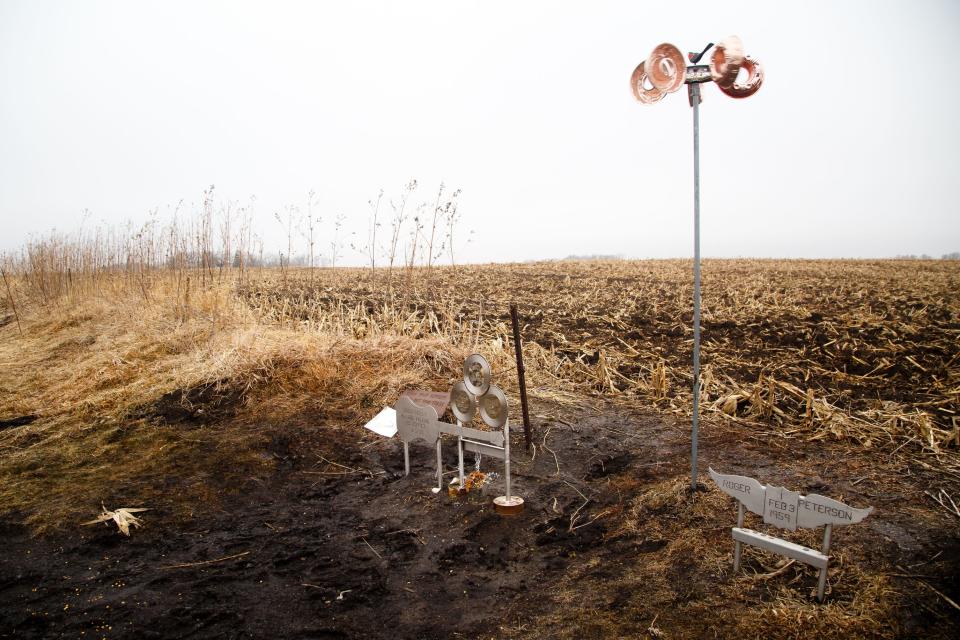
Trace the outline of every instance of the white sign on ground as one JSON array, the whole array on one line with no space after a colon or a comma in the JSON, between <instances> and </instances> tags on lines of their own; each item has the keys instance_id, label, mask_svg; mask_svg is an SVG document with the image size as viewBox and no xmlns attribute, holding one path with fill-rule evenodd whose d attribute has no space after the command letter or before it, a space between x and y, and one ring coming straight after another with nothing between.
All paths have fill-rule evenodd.
<instances>
[{"instance_id":1,"label":"white sign on ground","mask_svg":"<svg viewBox=\"0 0 960 640\"><path fill-rule=\"evenodd\" d=\"M381 436L389 438L393 437L397 432L397 420L395 408L387 407L382 410L363 427Z\"/></svg>"},{"instance_id":2,"label":"white sign on ground","mask_svg":"<svg viewBox=\"0 0 960 640\"><path fill-rule=\"evenodd\" d=\"M409 397L401 396L396 405L398 433L404 447L404 454L405 474L409 475L410 470L409 453L409 445L414 442L422 441L429 445L436 445L438 490L442 489L442 470L440 428L437 412L433 407L416 405Z\"/></svg>"},{"instance_id":3,"label":"white sign on ground","mask_svg":"<svg viewBox=\"0 0 960 640\"><path fill-rule=\"evenodd\" d=\"M857 509L827 497L814 494L805 496L782 487L764 486L755 479L743 476L721 474L710 468L709 473L719 488L739 502L737 526L732 529L732 536L735 541L734 571L739 569L742 547L742 543L760 547L800 561L820 569L817 598L820 602L824 599L832 527L859 523L873 511L872 507ZM745 509L762 516L766 524L793 531L799 528L825 527L823 549L819 551L743 527Z\"/></svg>"}]
</instances>

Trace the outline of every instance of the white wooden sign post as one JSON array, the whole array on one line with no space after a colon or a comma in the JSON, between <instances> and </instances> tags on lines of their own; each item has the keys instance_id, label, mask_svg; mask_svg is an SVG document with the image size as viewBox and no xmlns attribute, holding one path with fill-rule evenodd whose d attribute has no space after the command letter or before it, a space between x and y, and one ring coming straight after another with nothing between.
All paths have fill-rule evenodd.
<instances>
[{"instance_id":1,"label":"white wooden sign post","mask_svg":"<svg viewBox=\"0 0 960 640\"><path fill-rule=\"evenodd\" d=\"M817 596L818 601L822 602L824 598L831 540L832 527L859 523L873 511L872 507L857 509L827 497L814 494L805 496L782 487L764 486L755 479L743 476L721 474L709 468L710 476L720 489L739 501L737 524L732 530L732 536L735 542L734 571L739 570L743 543L777 553L820 569ZM799 528L814 528L825 525L822 552L792 542L749 529L743 528L745 509L762 516L765 524L793 531Z\"/></svg>"},{"instance_id":2,"label":"white wooden sign post","mask_svg":"<svg viewBox=\"0 0 960 640\"><path fill-rule=\"evenodd\" d=\"M503 514L517 513L523 509L523 498L512 494L510 459L508 405L505 393L490 382L491 374L489 364L482 356L475 354L468 357L464 364L464 380L455 384L449 394L450 407L457 418L457 425L441 422L435 406L421 405L414 401L415 394L402 394L395 407L397 431L404 446L405 475L410 474L409 445L415 442L423 442L436 448L436 463L437 491L443 491L442 450L442 434L457 436L458 449L458 471L460 487L464 487L464 450L504 460L505 473L505 495L493 499L496 510ZM484 431L465 426L470 423L478 411L484 422L496 431Z\"/></svg>"}]
</instances>

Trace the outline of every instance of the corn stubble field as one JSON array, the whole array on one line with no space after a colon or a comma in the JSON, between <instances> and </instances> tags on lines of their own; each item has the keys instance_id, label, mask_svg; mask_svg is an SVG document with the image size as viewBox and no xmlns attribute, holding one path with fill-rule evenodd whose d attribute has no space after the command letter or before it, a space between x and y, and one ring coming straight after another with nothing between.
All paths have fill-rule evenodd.
<instances>
[{"instance_id":1,"label":"corn stubble field","mask_svg":"<svg viewBox=\"0 0 960 640\"><path fill-rule=\"evenodd\" d=\"M704 264L701 477L707 490L688 494L692 263L677 260L569 262L394 269L281 269L192 267L107 271L7 266L0 332L0 521L9 546L24 557L1 565L0 594L4 615L25 638L77 633L89 621L133 632L145 614L167 636L185 633L175 622L182 618L202 636L258 637L259 624L280 626L288 637L810 637L953 637L960 626L960 508L960 299L960 265L955 261L825 261L707 260ZM488 500L455 501L429 496L430 452L415 455L413 476L404 479L399 449L359 427L406 388L446 389L458 376L463 356L476 351L486 356L520 416L508 305L519 307L536 447L527 455L517 435L517 488L528 500L524 516L505 520L490 514ZM836 532L828 602L819 606L812 598L815 571L760 551L748 551L741 574L731 571L734 506L706 477L706 466L877 509L864 523ZM38 555L56 548L90 566L106 555L118 561L81 584L58 587ZM111 530L78 526L96 515L105 507L148 507L128 540ZM223 618L224 597L269 602L286 621ZM122 596L143 603L139 614L103 608L115 579L130 585ZM192 589L221 604L171 602L168 591ZM790 539L818 548L820 531L797 532ZM242 542L200 548L210 536L233 536ZM277 544L286 544L297 570L277 559ZM162 538L191 541L170 547Z\"/></svg>"}]
</instances>

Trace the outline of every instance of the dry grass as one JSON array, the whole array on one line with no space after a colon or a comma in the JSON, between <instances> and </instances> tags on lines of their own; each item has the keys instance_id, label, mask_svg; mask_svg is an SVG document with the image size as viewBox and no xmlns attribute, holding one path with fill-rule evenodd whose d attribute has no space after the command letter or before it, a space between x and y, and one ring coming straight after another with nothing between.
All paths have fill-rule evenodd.
<instances>
[{"instance_id":1,"label":"dry grass","mask_svg":"<svg viewBox=\"0 0 960 640\"><path fill-rule=\"evenodd\" d=\"M464 355L442 339L413 340L384 332L363 341L334 333L297 330L260 317L235 299L224 285L194 296L186 320L178 316L160 295L154 303L119 295L78 304L64 304L50 317L35 312L25 319L23 336L8 324L0 344L0 416L37 416L33 423L0 431L0 510L21 516L38 530L63 526L94 512L101 502L161 503L180 516L226 489L235 490L270 474L277 459L270 452L271 441L315 439L324 429L362 424L375 410L394 401L402 389L423 384L446 385L455 359Z\"/></svg>"},{"instance_id":2,"label":"dry grass","mask_svg":"<svg viewBox=\"0 0 960 640\"><path fill-rule=\"evenodd\" d=\"M895 638L902 632L898 627L905 601L902 594L893 589L889 577L861 570L862 557L851 563L842 552L836 553L830 571L830 598L824 606L814 600L817 576L815 569L745 546L743 573L733 576L730 565L731 543L729 530L735 511L728 497L712 486L708 493L690 497L686 479L672 479L636 487L618 528L607 535L607 545L622 540L636 542L640 551L626 551L619 562L590 561L565 572L545 593L545 613L515 629L505 629L508 638L538 638L547 628L555 638L668 638L691 637L754 638L834 638ZM816 546L817 531L796 532L796 542ZM643 554L645 545L655 545L656 553Z\"/></svg>"},{"instance_id":3,"label":"dry grass","mask_svg":"<svg viewBox=\"0 0 960 640\"><path fill-rule=\"evenodd\" d=\"M0 332L0 419L36 415L35 423L0 431L0 509L21 514L37 527L53 526L137 486L145 497L169 491L173 477L185 493L206 500L211 486L233 486L270 473L274 460L263 453L271 441L297 424L297 439L321 426L359 425L406 387L444 388L456 375L460 357L479 350L491 360L500 385L511 390L515 385L508 312L510 301L521 302L528 384L534 394L570 401L579 393L605 394L686 416L690 408L689 264L683 261L601 263L551 263L412 270L391 279L365 270L264 271L213 278L180 269L64 279L45 273L46 294L27 275L11 276L12 298L18 300L23 335L9 310ZM960 269L955 262L706 261L704 281L704 406L708 419L733 421L765 434L813 440L825 439L912 456L923 466L952 475L959 473L957 413L960 409L960 301ZM199 428L173 428L162 414L171 408ZM63 290L54 298L52 282Z\"/></svg>"},{"instance_id":4,"label":"dry grass","mask_svg":"<svg viewBox=\"0 0 960 640\"><path fill-rule=\"evenodd\" d=\"M497 381L515 398L508 304L521 303L528 383L533 395L573 403L592 393L686 417L690 406L690 264L680 261L481 266L411 271L393 279L361 270L265 271L203 280L193 271L147 271L67 284L57 277L62 294L43 293L22 273L10 282L20 322L0 311L0 420L36 415L32 423L0 429L0 514L26 520L37 532L87 521L103 504L150 506L152 518L181 518L216 504L219 495L267 480L289 452L335 446L338 437L362 438L356 428L408 387L445 388L456 377L462 357L478 350L491 360ZM733 423L762 440L775 436L882 453L887 461L899 456L943 479L943 512L957 495L960 394L960 267L951 262L707 261L704 280L704 432ZM504 633L508 637L605 637L897 637L906 598L883 572L869 571L860 546L840 546L831 573L829 603L817 606L809 596L817 583L814 571L753 549L745 552L745 575L731 576L729 528L735 513L729 499L714 488L691 501L681 477L656 482L622 481L625 500L606 516L608 545L627 544L622 561L574 564L550 588L542 617ZM816 532L797 532L796 541L817 547ZM644 543L663 551L642 556Z\"/></svg>"}]
</instances>

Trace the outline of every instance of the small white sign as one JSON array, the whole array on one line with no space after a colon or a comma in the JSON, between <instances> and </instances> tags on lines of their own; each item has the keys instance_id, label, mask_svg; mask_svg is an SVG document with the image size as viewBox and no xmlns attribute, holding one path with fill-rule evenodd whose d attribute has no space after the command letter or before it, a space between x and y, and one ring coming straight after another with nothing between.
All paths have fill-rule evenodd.
<instances>
[{"instance_id":1,"label":"small white sign","mask_svg":"<svg viewBox=\"0 0 960 640\"><path fill-rule=\"evenodd\" d=\"M764 509L765 487L756 480L748 477L736 475L725 475L714 473L711 468L711 475L721 490L742 503L749 510L754 513L762 514Z\"/></svg>"},{"instance_id":2,"label":"small white sign","mask_svg":"<svg viewBox=\"0 0 960 640\"><path fill-rule=\"evenodd\" d=\"M397 420L395 408L387 407L381 411L372 419L364 425L364 428L386 438L392 438L397 432Z\"/></svg>"},{"instance_id":3,"label":"small white sign","mask_svg":"<svg viewBox=\"0 0 960 640\"><path fill-rule=\"evenodd\" d=\"M806 496L802 496L800 500L798 520L798 526L811 528L830 524L834 525L853 524L859 523L872 512L873 508L862 509L854 508L827 497L815 494L811 494Z\"/></svg>"}]
</instances>

